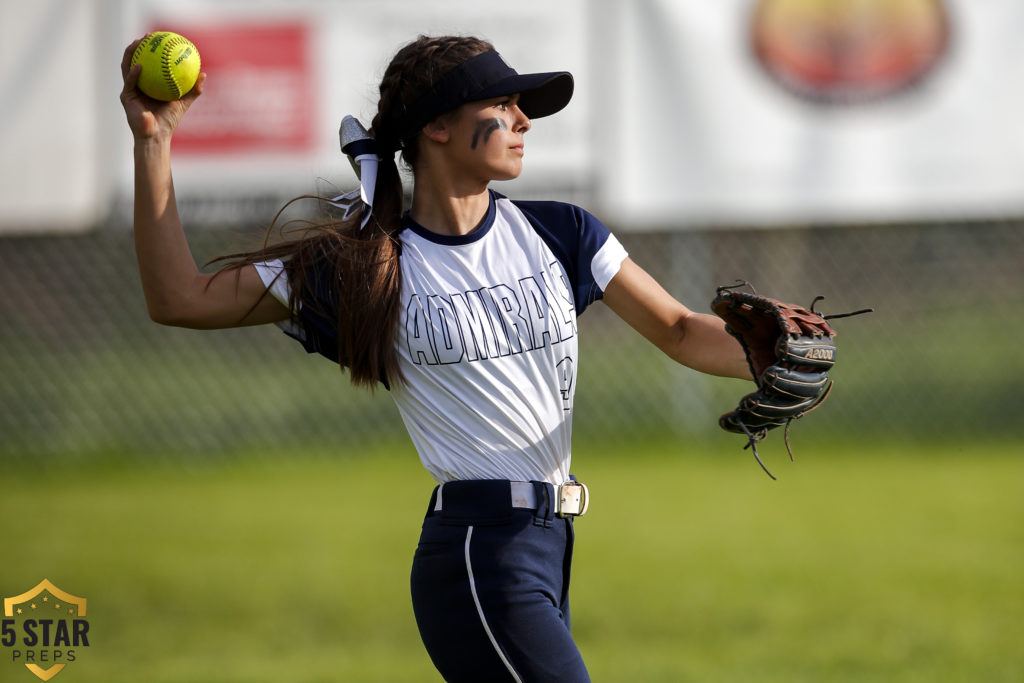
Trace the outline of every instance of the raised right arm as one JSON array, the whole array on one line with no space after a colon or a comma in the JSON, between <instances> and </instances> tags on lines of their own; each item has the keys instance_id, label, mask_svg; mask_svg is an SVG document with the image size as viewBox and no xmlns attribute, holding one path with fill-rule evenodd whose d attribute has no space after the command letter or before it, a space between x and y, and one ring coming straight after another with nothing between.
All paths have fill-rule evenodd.
<instances>
[{"instance_id":1,"label":"raised right arm","mask_svg":"<svg viewBox=\"0 0 1024 683\"><path fill-rule=\"evenodd\" d=\"M147 97L136 87L141 66L130 67L131 56L140 41L135 41L125 51L121 65L124 82L121 99L134 139L135 189L134 218L134 239L143 290L150 318L162 324L202 329L226 328L275 322L290 317L287 308L265 292L267 288L252 265L211 274L200 272L188 245L175 201L170 155L172 135L183 115L203 91L205 74L201 74L195 87L181 101L161 102Z\"/></svg>"}]
</instances>

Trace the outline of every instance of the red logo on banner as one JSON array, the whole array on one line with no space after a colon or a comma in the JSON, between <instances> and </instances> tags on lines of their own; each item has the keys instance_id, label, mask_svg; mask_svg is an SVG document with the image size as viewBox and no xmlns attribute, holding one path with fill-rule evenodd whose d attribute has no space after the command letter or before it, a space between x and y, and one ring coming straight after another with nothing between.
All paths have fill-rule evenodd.
<instances>
[{"instance_id":1,"label":"red logo on banner","mask_svg":"<svg viewBox=\"0 0 1024 683\"><path fill-rule=\"evenodd\" d=\"M763 67L781 84L800 95L820 102L847 103L877 99L900 91L917 82L932 70L946 51L950 41L950 24L942 0L760 0L754 14L751 35L755 54Z\"/></svg>"},{"instance_id":2,"label":"red logo on banner","mask_svg":"<svg viewBox=\"0 0 1024 683\"><path fill-rule=\"evenodd\" d=\"M219 155L239 153L300 153L309 151L313 143L313 122L316 105L312 80L309 29L305 23L274 22L270 23L249 23L177 25L170 29L160 23L161 29L175 31L189 38L199 49L203 70L207 75L204 94L188 112L174 136L174 152L199 155Z\"/></svg>"}]
</instances>

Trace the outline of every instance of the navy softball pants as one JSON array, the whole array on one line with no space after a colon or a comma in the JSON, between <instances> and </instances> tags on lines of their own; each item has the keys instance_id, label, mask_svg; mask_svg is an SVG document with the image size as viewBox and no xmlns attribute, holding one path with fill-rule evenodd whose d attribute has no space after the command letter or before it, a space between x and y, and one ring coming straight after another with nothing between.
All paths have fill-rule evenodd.
<instances>
[{"instance_id":1,"label":"navy softball pants","mask_svg":"<svg viewBox=\"0 0 1024 683\"><path fill-rule=\"evenodd\" d=\"M537 510L512 507L508 481L484 481L448 482L443 489L443 510L434 512L437 488L432 496L413 563L411 581L414 612L422 640L436 668L448 682L500 682L581 683L591 680L570 633L568 592L573 540L572 520L553 515L554 486L533 481L538 502Z\"/></svg>"}]
</instances>

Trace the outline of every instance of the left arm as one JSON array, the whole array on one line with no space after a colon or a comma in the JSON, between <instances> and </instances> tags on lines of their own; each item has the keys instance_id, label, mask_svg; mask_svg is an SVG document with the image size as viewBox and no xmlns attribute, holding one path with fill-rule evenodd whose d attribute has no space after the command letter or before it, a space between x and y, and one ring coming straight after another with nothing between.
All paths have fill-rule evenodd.
<instances>
[{"instance_id":1,"label":"left arm","mask_svg":"<svg viewBox=\"0 0 1024 683\"><path fill-rule=\"evenodd\" d=\"M674 360L693 369L712 375L752 380L752 376L742 349L737 340L725 331L725 322L716 316L693 312L673 297L652 277L627 257L618 272L605 288L603 300L617 315Z\"/></svg>"}]
</instances>

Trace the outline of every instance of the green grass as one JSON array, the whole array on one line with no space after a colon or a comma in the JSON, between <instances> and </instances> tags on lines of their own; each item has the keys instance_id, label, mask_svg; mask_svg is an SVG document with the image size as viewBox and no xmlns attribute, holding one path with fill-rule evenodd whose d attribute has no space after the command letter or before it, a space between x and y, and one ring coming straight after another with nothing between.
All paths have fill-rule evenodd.
<instances>
[{"instance_id":1,"label":"green grass","mask_svg":"<svg viewBox=\"0 0 1024 683\"><path fill-rule=\"evenodd\" d=\"M737 442L724 434L698 455L675 442L653 443L616 453L578 446L574 470L591 488L594 506L577 525L577 551L572 590L574 632L595 681L857 681L1017 681L1024 678L1024 463L1016 446L869 445L834 448L806 437L796 444L798 460L789 464L779 441L766 441L761 454L780 481L771 482ZM46 577L65 590L88 598L91 644L60 677L67 681L439 681L418 639L408 598L408 570L431 482L412 453L380 452L357 458L258 455L185 466L101 465L3 471L0 503L0 595L20 594ZM36 680L0 647L0 680Z\"/></svg>"}]
</instances>

